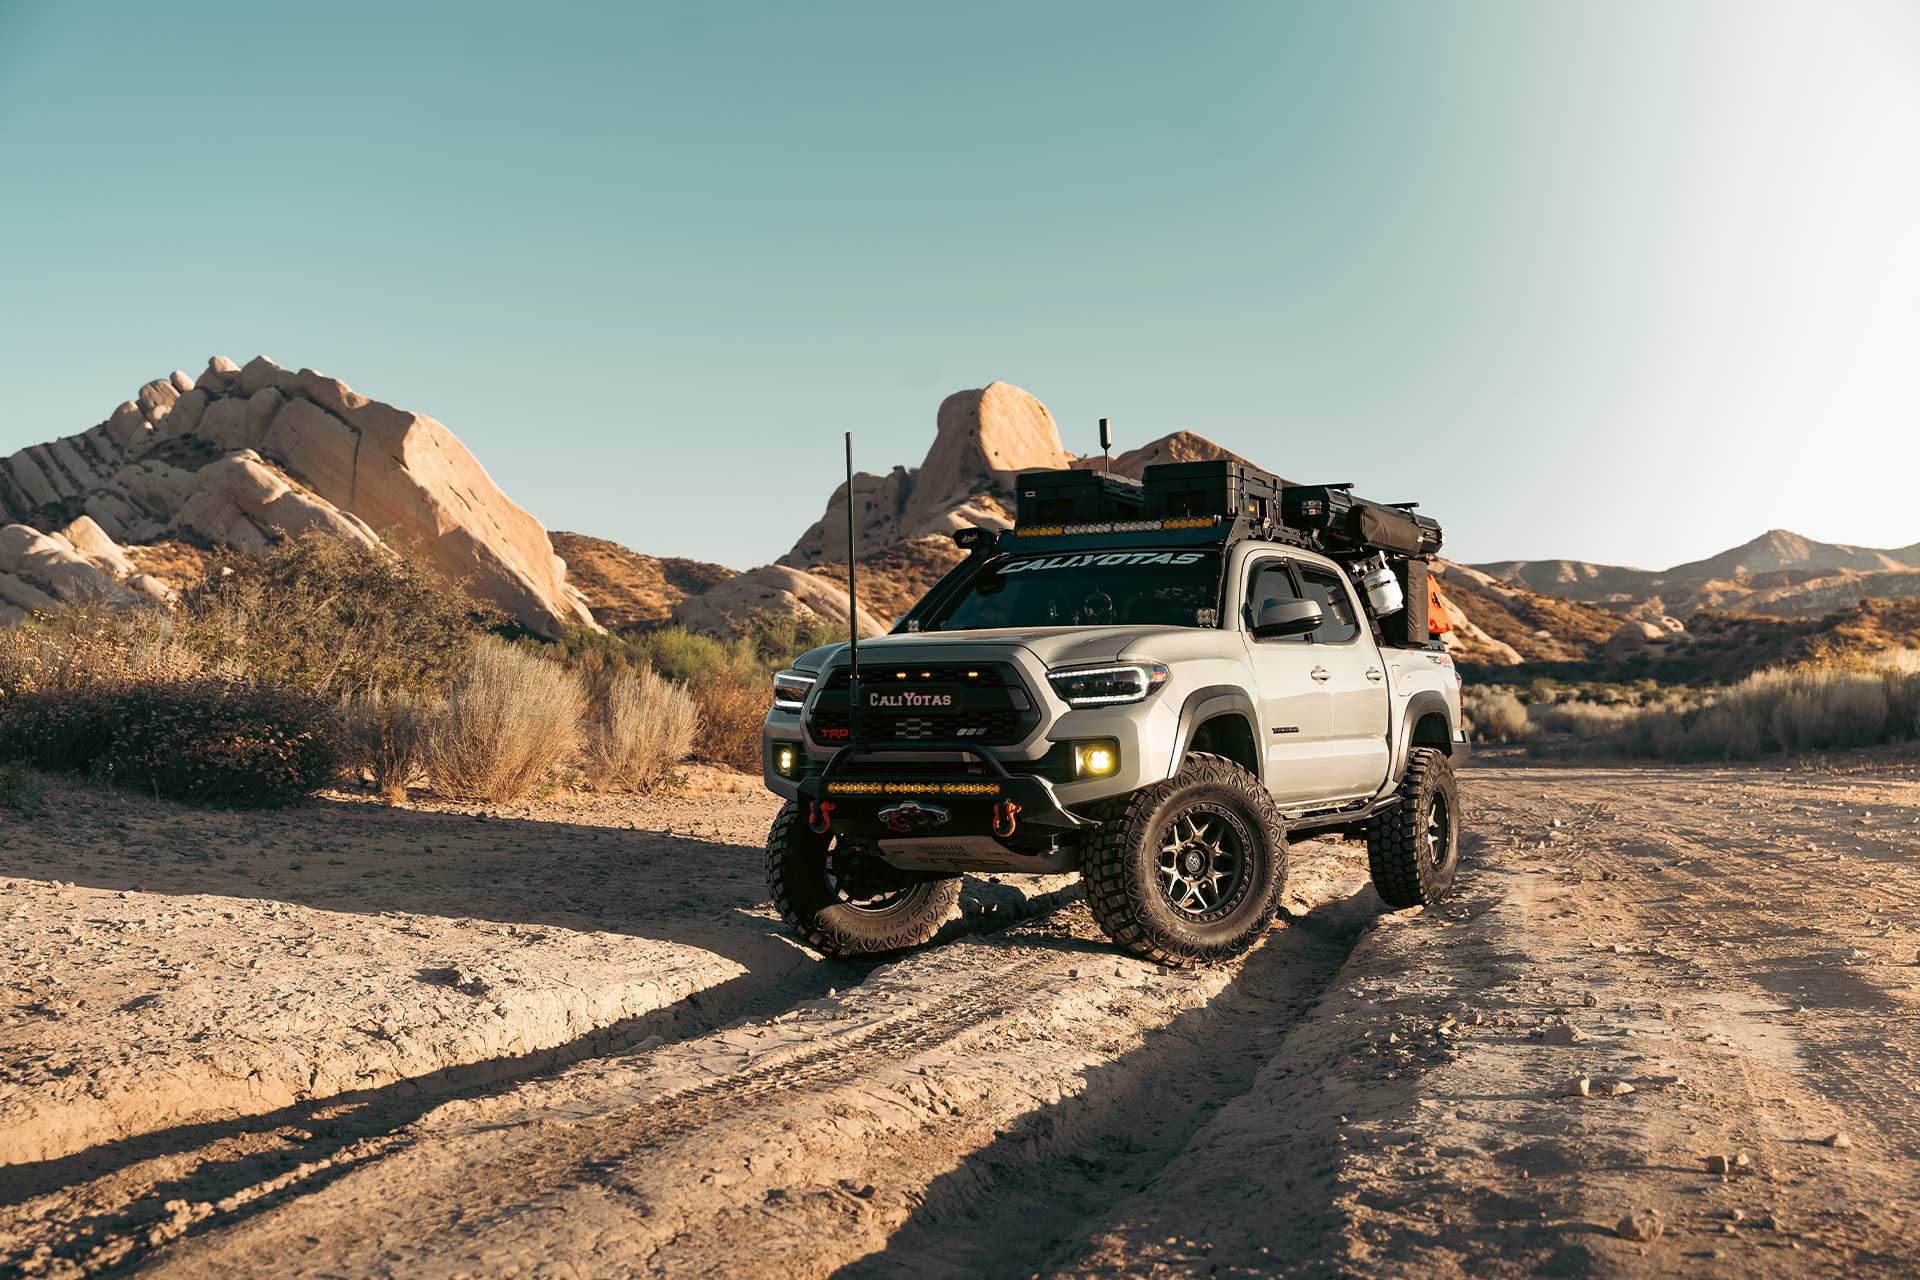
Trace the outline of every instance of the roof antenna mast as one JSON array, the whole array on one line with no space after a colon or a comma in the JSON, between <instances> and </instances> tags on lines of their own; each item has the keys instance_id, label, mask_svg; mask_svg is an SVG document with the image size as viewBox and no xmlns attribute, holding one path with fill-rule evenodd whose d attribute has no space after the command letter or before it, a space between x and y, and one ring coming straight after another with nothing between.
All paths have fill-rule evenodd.
<instances>
[{"instance_id":1,"label":"roof antenna mast","mask_svg":"<svg viewBox=\"0 0 1920 1280\"><path fill-rule=\"evenodd\" d=\"M1109 454L1112 441L1112 437L1109 418L1101 417L1099 421L1099 431L1100 441L1103 452L1103 478L1108 477L1110 470L1110 463Z\"/></svg>"},{"instance_id":2,"label":"roof antenna mast","mask_svg":"<svg viewBox=\"0 0 1920 1280\"><path fill-rule=\"evenodd\" d=\"M846 494L848 548L849 654L850 664L849 687L849 745L857 748L859 736L861 690L858 661L858 614L855 535L853 449L851 431L846 431L845 439L847 485Z\"/></svg>"}]
</instances>

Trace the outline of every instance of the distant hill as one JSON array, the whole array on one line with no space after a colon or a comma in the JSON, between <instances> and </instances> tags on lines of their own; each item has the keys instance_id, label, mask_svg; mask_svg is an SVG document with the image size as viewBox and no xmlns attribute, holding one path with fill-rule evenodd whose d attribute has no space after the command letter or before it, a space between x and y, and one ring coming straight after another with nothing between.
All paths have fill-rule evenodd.
<instances>
[{"instance_id":1,"label":"distant hill","mask_svg":"<svg viewBox=\"0 0 1920 1280\"><path fill-rule=\"evenodd\" d=\"M1500 561L1472 566L1492 578L1541 592L1637 614L1652 612L1684 618L1704 610L1747 610L1785 616L1814 616L1870 598L1908 598L1920 593L1912 574L1920 570L1920 544L1898 549L1880 549L1822 542L1776 528L1726 552L1658 571L1570 560Z\"/></svg>"},{"instance_id":2,"label":"distant hill","mask_svg":"<svg viewBox=\"0 0 1920 1280\"><path fill-rule=\"evenodd\" d=\"M622 631L665 626L677 605L737 575L737 571L721 565L684 558L647 556L608 540L565 531L553 531L549 534L556 552L566 562L569 579L585 597L597 622L609 630Z\"/></svg>"}]
</instances>

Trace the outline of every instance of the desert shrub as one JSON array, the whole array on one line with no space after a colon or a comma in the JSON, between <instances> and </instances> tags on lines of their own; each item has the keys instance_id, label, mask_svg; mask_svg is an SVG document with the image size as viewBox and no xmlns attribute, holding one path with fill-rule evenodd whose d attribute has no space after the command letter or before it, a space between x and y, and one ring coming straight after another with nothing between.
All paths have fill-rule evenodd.
<instances>
[{"instance_id":1,"label":"desert shrub","mask_svg":"<svg viewBox=\"0 0 1920 1280\"><path fill-rule=\"evenodd\" d=\"M30 775L18 768L10 767L0 770L0 808L5 808L21 816L36 816L44 810L44 789L39 782Z\"/></svg>"},{"instance_id":2,"label":"desert shrub","mask_svg":"<svg viewBox=\"0 0 1920 1280\"><path fill-rule=\"evenodd\" d=\"M215 679L198 679L36 690L10 696L0 717L0 758L58 771L83 772L94 778L163 797L205 803L257 806L287 803L322 787L337 772L339 756L328 708L318 699L298 692Z\"/></svg>"},{"instance_id":3,"label":"desert shrub","mask_svg":"<svg viewBox=\"0 0 1920 1280\"><path fill-rule=\"evenodd\" d=\"M435 711L434 705L418 695L405 692L387 693L377 690L362 696L342 701L339 708L343 762L349 770L369 774L378 793L391 804L405 800L407 787L424 772L427 730Z\"/></svg>"},{"instance_id":4,"label":"desert shrub","mask_svg":"<svg viewBox=\"0 0 1920 1280\"><path fill-rule=\"evenodd\" d=\"M1531 730L1528 708L1509 689L1476 689L1467 690L1464 696L1464 707L1477 736L1486 741L1499 742L1513 742L1525 737Z\"/></svg>"},{"instance_id":5,"label":"desert shrub","mask_svg":"<svg viewBox=\"0 0 1920 1280\"><path fill-rule=\"evenodd\" d=\"M425 766L436 790L453 799L503 801L525 797L571 761L579 745L584 699L578 681L560 665L488 637L469 648L465 667L454 681L446 701L430 719L424 739Z\"/></svg>"},{"instance_id":6,"label":"desert shrub","mask_svg":"<svg viewBox=\"0 0 1920 1280\"><path fill-rule=\"evenodd\" d=\"M1604 747L1631 755L1690 760L1750 759L1776 752L1798 753L1865 746L1920 738L1920 655L1905 650L1864 661L1810 663L1759 671L1727 689L1693 699L1668 694L1662 703L1640 708L1604 738Z\"/></svg>"},{"instance_id":7,"label":"desert shrub","mask_svg":"<svg viewBox=\"0 0 1920 1280\"><path fill-rule=\"evenodd\" d=\"M237 559L186 596L180 614L181 640L206 659L242 671L255 681L333 697L359 697L375 689L416 692L442 689L460 669L481 615L471 601L425 566L316 529L278 544L263 559Z\"/></svg>"},{"instance_id":8,"label":"desert shrub","mask_svg":"<svg viewBox=\"0 0 1920 1280\"><path fill-rule=\"evenodd\" d=\"M674 766L691 754L700 724L700 708L685 688L645 668L638 671L615 671L590 685L584 754L586 780L595 788L640 790L665 780Z\"/></svg>"},{"instance_id":9,"label":"desert shrub","mask_svg":"<svg viewBox=\"0 0 1920 1280\"><path fill-rule=\"evenodd\" d=\"M99 604L64 605L33 615L18 627L0 629L0 699L17 692L75 690L187 679L204 674L208 665L177 639L170 616L157 609L118 610Z\"/></svg>"},{"instance_id":10,"label":"desert shrub","mask_svg":"<svg viewBox=\"0 0 1920 1280\"><path fill-rule=\"evenodd\" d=\"M1537 704L1526 709L1531 723L1542 733L1569 734L1579 738L1596 739L1606 737L1616 732L1642 712L1632 705L1566 701L1543 706Z\"/></svg>"},{"instance_id":11,"label":"desert shrub","mask_svg":"<svg viewBox=\"0 0 1920 1280\"><path fill-rule=\"evenodd\" d=\"M816 618L797 618L769 612L757 612L733 623L734 635L724 638L673 628L615 636L579 630L552 642L524 636L517 642L523 650L563 665L575 672L590 689L603 689L618 673L651 671L684 687L698 711L695 753L699 758L751 770L760 768L760 732L770 701L770 675L809 649L844 638L844 628Z\"/></svg>"}]
</instances>

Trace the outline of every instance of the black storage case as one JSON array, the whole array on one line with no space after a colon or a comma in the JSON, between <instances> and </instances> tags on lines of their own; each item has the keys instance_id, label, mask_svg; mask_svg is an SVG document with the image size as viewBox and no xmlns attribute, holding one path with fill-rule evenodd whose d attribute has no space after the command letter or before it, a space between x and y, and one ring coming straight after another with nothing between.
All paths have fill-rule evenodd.
<instances>
[{"instance_id":1,"label":"black storage case","mask_svg":"<svg viewBox=\"0 0 1920 1280\"><path fill-rule=\"evenodd\" d=\"M1404 594L1405 603L1403 609L1380 620L1382 639L1389 646L1408 648L1423 648L1430 642L1429 615L1428 561L1419 558L1391 559L1390 566Z\"/></svg>"},{"instance_id":2,"label":"black storage case","mask_svg":"<svg viewBox=\"0 0 1920 1280\"><path fill-rule=\"evenodd\" d=\"M1150 518L1173 518L1218 515L1228 520L1244 514L1254 523L1279 518L1282 482L1271 474L1241 462L1226 459L1156 464L1146 467L1143 476L1146 498L1146 515Z\"/></svg>"},{"instance_id":3,"label":"black storage case","mask_svg":"<svg viewBox=\"0 0 1920 1280\"><path fill-rule=\"evenodd\" d=\"M1346 485L1285 487L1280 502L1284 523L1291 528L1322 533L1322 541L1335 549L1357 551L1382 551L1391 556L1427 556L1439 551L1443 532L1438 522L1401 507L1389 506L1354 497Z\"/></svg>"},{"instance_id":4,"label":"black storage case","mask_svg":"<svg viewBox=\"0 0 1920 1280\"><path fill-rule=\"evenodd\" d=\"M1108 476L1092 470L1061 469L1021 473L1016 480L1016 521L1021 526L1106 522L1141 518L1143 502L1141 484L1126 477Z\"/></svg>"}]
</instances>

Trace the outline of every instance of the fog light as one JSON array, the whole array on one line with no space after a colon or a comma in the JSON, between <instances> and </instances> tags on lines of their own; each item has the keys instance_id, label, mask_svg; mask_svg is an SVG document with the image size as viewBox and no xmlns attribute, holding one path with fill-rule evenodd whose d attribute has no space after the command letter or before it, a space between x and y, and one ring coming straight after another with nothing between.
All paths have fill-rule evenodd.
<instances>
[{"instance_id":1,"label":"fog light","mask_svg":"<svg viewBox=\"0 0 1920 1280\"><path fill-rule=\"evenodd\" d=\"M774 748L774 759L775 771L783 777L792 778L797 777L800 771L801 759L797 746L790 743L777 743Z\"/></svg>"},{"instance_id":2,"label":"fog light","mask_svg":"<svg viewBox=\"0 0 1920 1280\"><path fill-rule=\"evenodd\" d=\"M1098 778L1110 776L1116 772L1119 766L1119 754L1117 740L1106 739L1079 743L1075 751L1077 775L1084 778Z\"/></svg>"}]
</instances>

